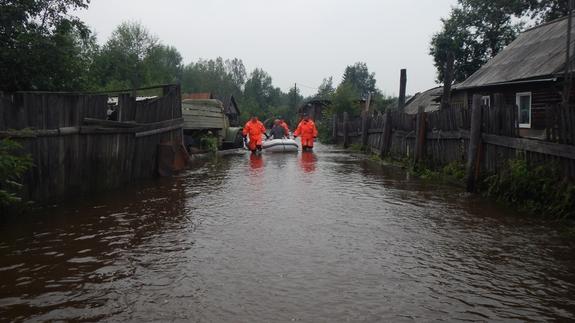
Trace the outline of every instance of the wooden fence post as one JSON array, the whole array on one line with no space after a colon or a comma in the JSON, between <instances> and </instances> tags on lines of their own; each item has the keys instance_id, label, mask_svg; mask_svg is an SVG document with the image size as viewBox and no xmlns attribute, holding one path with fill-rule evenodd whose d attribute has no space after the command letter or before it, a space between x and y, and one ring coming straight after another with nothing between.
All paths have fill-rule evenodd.
<instances>
[{"instance_id":1,"label":"wooden fence post","mask_svg":"<svg viewBox=\"0 0 575 323\"><path fill-rule=\"evenodd\" d=\"M418 112L416 122L416 138L414 156L414 163L416 164L422 161L425 149L426 133L426 117L425 110L424 106L418 106Z\"/></svg>"},{"instance_id":2,"label":"wooden fence post","mask_svg":"<svg viewBox=\"0 0 575 323\"><path fill-rule=\"evenodd\" d=\"M386 156L390 150L391 143L392 125L392 120L390 112L386 112L384 116L384 123L383 128L381 148L380 153L380 157L382 158Z\"/></svg>"},{"instance_id":3,"label":"wooden fence post","mask_svg":"<svg viewBox=\"0 0 575 323\"><path fill-rule=\"evenodd\" d=\"M367 149L368 137L369 136L368 132L369 124L369 120L366 112L362 116L362 127L361 140L362 150L366 150Z\"/></svg>"},{"instance_id":4,"label":"wooden fence post","mask_svg":"<svg viewBox=\"0 0 575 323\"><path fill-rule=\"evenodd\" d=\"M469 148L468 152L466 169L467 189L468 192L476 192L476 183L479 173L480 164L478 160L481 143L482 108L481 105L481 95L475 94L473 97L470 136Z\"/></svg>"},{"instance_id":5,"label":"wooden fence post","mask_svg":"<svg viewBox=\"0 0 575 323\"><path fill-rule=\"evenodd\" d=\"M344 148L347 148L349 146L349 142L348 129L349 129L348 120L349 119L348 112L344 112L343 117L343 144Z\"/></svg>"},{"instance_id":6,"label":"wooden fence post","mask_svg":"<svg viewBox=\"0 0 575 323\"><path fill-rule=\"evenodd\" d=\"M367 150L368 139L369 133L368 135L369 123L368 115L370 115L371 96L370 92L366 101L366 105L364 110L362 114L362 125L361 123L362 128L361 139L362 150Z\"/></svg>"},{"instance_id":7,"label":"wooden fence post","mask_svg":"<svg viewBox=\"0 0 575 323\"><path fill-rule=\"evenodd\" d=\"M338 128L338 118L337 113L334 113L333 117L332 115L332 140L334 144L337 144Z\"/></svg>"},{"instance_id":8,"label":"wooden fence post","mask_svg":"<svg viewBox=\"0 0 575 323\"><path fill-rule=\"evenodd\" d=\"M406 69L401 69L400 74L400 87L398 103L398 110L402 111L405 105L406 97L407 74L407 73Z\"/></svg>"}]
</instances>

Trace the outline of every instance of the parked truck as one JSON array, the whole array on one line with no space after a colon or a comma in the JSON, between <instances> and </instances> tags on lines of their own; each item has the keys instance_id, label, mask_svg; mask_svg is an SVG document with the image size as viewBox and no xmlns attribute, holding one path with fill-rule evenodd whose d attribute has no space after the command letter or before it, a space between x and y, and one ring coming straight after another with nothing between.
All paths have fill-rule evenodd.
<instances>
[{"instance_id":1,"label":"parked truck","mask_svg":"<svg viewBox=\"0 0 575 323\"><path fill-rule=\"evenodd\" d=\"M187 149L192 153L199 151L239 148L243 146L243 140L241 131L242 127L230 127L228 118L224 112L223 104L221 101L213 99L187 99L182 101L182 111L184 122L184 138Z\"/></svg>"}]
</instances>

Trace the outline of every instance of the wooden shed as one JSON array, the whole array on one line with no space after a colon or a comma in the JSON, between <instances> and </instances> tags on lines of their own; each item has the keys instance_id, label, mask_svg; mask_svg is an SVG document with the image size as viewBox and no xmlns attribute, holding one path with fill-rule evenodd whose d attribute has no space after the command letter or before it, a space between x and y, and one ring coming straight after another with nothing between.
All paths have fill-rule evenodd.
<instances>
[{"instance_id":1,"label":"wooden shed","mask_svg":"<svg viewBox=\"0 0 575 323\"><path fill-rule=\"evenodd\" d=\"M503 94L504 104L515 108L517 113L519 132L522 136L538 138L543 136L546 125L546 110L561 103L564 84L564 75L566 66L567 30L568 18L564 17L526 30L522 33L510 44L467 79L453 87L452 104L467 107L471 106L471 99L474 94L479 94L483 96L482 103L490 107L493 103L495 94ZM569 60L573 62L575 49L572 41ZM571 29L571 35L575 34L575 23ZM573 95L573 87L570 88L571 96Z\"/></svg>"},{"instance_id":2,"label":"wooden shed","mask_svg":"<svg viewBox=\"0 0 575 323\"><path fill-rule=\"evenodd\" d=\"M298 109L298 113L302 115L305 114L309 115L313 120L321 120L323 117L323 113L324 109L330 105L331 101L325 99L315 98L304 102Z\"/></svg>"},{"instance_id":3,"label":"wooden shed","mask_svg":"<svg viewBox=\"0 0 575 323\"><path fill-rule=\"evenodd\" d=\"M239 126L240 124L240 116L241 112L240 111L239 106L234 96L235 95L227 95L227 96L220 98L220 100L223 104L224 112L228 118L231 127L232 126Z\"/></svg>"}]
</instances>

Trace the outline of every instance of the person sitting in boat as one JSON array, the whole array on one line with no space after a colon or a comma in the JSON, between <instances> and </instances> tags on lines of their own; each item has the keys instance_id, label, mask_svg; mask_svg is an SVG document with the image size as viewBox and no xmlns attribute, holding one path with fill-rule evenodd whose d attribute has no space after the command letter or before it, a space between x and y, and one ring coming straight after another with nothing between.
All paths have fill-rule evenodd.
<instances>
[{"instance_id":1,"label":"person sitting in boat","mask_svg":"<svg viewBox=\"0 0 575 323\"><path fill-rule=\"evenodd\" d=\"M302 150L313 150L314 139L317 138L318 132L314 122L310 118L308 114L304 114L303 119L298 125L294 133L294 139L301 135Z\"/></svg>"},{"instance_id":2,"label":"person sitting in boat","mask_svg":"<svg viewBox=\"0 0 575 323\"><path fill-rule=\"evenodd\" d=\"M286 136L290 137L289 136L289 131L290 133L289 127L285 121L280 115L278 118L280 122L280 125L284 128L286 132Z\"/></svg>"},{"instance_id":3,"label":"person sitting in boat","mask_svg":"<svg viewBox=\"0 0 575 323\"><path fill-rule=\"evenodd\" d=\"M274 139L283 139L289 136L289 130L286 130L283 125L282 127L281 121L280 119L276 119L272 128L271 127L270 136Z\"/></svg>"},{"instance_id":4,"label":"person sitting in boat","mask_svg":"<svg viewBox=\"0 0 575 323\"><path fill-rule=\"evenodd\" d=\"M249 136L249 149L253 154L257 151L261 152L263 140L262 137L264 134L267 138L266 129L262 122L258 120L257 116L253 116L245 125L242 132L244 139Z\"/></svg>"}]
</instances>

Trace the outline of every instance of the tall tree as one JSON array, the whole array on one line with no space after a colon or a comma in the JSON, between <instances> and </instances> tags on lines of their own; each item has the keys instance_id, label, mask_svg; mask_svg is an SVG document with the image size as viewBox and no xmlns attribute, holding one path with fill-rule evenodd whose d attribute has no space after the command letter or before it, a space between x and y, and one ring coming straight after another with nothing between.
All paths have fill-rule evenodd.
<instances>
[{"instance_id":1,"label":"tall tree","mask_svg":"<svg viewBox=\"0 0 575 323\"><path fill-rule=\"evenodd\" d=\"M362 62L358 62L351 66L347 66L344 72L342 83L348 84L361 96L366 96L368 93L377 91L376 84L375 73L370 73L368 69L367 64Z\"/></svg>"},{"instance_id":2,"label":"tall tree","mask_svg":"<svg viewBox=\"0 0 575 323\"><path fill-rule=\"evenodd\" d=\"M244 119L250 115L256 115L262 118L270 117L270 112L281 105L282 97L282 91L273 85L271 76L262 69L256 68L252 72L246 82L245 85L242 101L242 114L244 114Z\"/></svg>"},{"instance_id":3,"label":"tall tree","mask_svg":"<svg viewBox=\"0 0 575 323\"><path fill-rule=\"evenodd\" d=\"M191 63L185 67L182 78L182 87L184 92L212 92L218 95L227 95L234 94L237 98L241 97L243 87L246 80L246 70L242 60L235 58L231 60L224 60L220 57L215 59L205 60L201 59L195 63Z\"/></svg>"},{"instance_id":4,"label":"tall tree","mask_svg":"<svg viewBox=\"0 0 575 323\"><path fill-rule=\"evenodd\" d=\"M286 95L287 99L286 105L292 108L293 109L297 109L304 99L302 95L300 93L300 89L294 86L294 87L290 88L290 89Z\"/></svg>"},{"instance_id":5,"label":"tall tree","mask_svg":"<svg viewBox=\"0 0 575 323\"><path fill-rule=\"evenodd\" d=\"M181 78L183 68L181 55L175 47L167 46L160 43L157 37L153 35L141 24L132 22L124 22L115 29L108 40L95 58L92 70L94 74L95 87L99 89L117 89L136 88L153 85L178 82Z\"/></svg>"},{"instance_id":6,"label":"tall tree","mask_svg":"<svg viewBox=\"0 0 575 323\"><path fill-rule=\"evenodd\" d=\"M316 97L322 98L326 98L326 99L331 97L335 91L335 89L333 85L333 77L329 76L331 77L325 78L323 79L322 83L319 87L317 92Z\"/></svg>"},{"instance_id":7,"label":"tall tree","mask_svg":"<svg viewBox=\"0 0 575 323\"><path fill-rule=\"evenodd\" d=\"M95 44L88 28L76 17L69 13L74 10L87 8L89 0L6 0L0 2L0 89L9 91L20 90L73 90L85 87L84 71L88 69L89 60L83 55L90 51Z\"/></svg>"}]
</instances>

